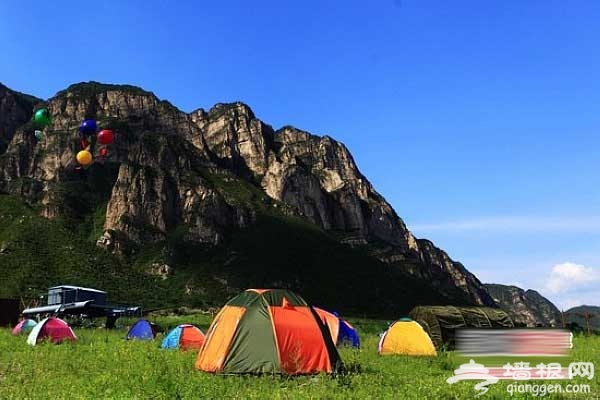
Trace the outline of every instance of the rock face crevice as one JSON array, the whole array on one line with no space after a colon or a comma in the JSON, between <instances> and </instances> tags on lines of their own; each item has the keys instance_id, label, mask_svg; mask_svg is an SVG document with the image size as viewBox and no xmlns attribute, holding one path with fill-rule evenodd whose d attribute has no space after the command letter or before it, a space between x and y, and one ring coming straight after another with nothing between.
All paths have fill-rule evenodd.
<instances>
[{"instance_id":1,"label":"rock face crevice","mask_svg":"<svg viewBox=\"0 0 600 400\"><path fill-rule=\"evenodd\" d=\"M0 189L21 195L30 201L41 203L43 216L52 218L65 213L65 194L75 203L81 198L90 199L93 208L106 203L105 227L98 244L118 252L127 241L138 245L166 240L176 231L181 231L188 240L212 247L226 241L229 232L253 224L260 213L288 213L310 222L338 241L368 251L370 255L399 275L417 279L455 304L496 304L477 277L429 241L415 238L392 207L374 188L358 168L349 150L341 143L327 136L320 137L290 126L276 130L257 118L251 109L243 103L217 104L208 111L199 109L188 114L142 89L124 85L106 85L93 82L73 85L46 102L52 115L52 124L45 129L45 139L37 141L32 133L32 127L23 124L33 111L7 107L9 116L0 121L5 130L18 125L0 161ZM78 150L77 127L84 118L95 118L100 126L116 130L116 139L104 164L95 164L81 176L75 173L74 153ZM0 105L14 103L7 94L0 91ZM104 177L102 189L93 176ZM81 195L73 200L74 192Z\"/></svg>"}]
</instances>

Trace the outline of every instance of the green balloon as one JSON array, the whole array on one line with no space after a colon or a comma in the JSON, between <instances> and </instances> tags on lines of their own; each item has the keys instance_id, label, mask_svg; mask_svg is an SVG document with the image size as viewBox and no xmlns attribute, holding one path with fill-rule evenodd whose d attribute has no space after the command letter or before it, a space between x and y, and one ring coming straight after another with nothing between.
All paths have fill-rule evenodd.
<instances>
[{"instance_id":1,"label":"green balloon","mask_svg":"<svg viewBox=\"0 0 600 400\"><path fill-rule=\"evenodd\" d=\"M47 108L41 108L35 112L34 119L35 122L43 126L46 126L50 124L51 120L50 114Z\"/></svg>"}]
</instances>

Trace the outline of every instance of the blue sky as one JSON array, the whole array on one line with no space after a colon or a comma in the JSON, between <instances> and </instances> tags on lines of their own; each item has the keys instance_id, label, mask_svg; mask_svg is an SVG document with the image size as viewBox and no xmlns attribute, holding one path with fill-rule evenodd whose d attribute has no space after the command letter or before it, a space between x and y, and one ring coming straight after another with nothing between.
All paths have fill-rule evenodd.
<instances>
[{"instance_id":1,"label":"blue sky","mask_svg":"<svg viewBox=\"0 0 600 400\"><path fill-rule=\"evenodd\" d=\"M18 5L0 1L0 82L14 89L48 98L71 83L90 80L135 84L152 91L186 111L236 99L250 104L259 118L277 127L288 124L343 141L351 149L361 170L394 207L417 236L430 238L486 282L511 283L539 290L563 308L582 303L597 303L600 296L600 101L600 2L539 0L490 2L405 0L372 2L356 1L278 1L179 2L135 1L51 2Z\"/></svg>"}]
</instances>

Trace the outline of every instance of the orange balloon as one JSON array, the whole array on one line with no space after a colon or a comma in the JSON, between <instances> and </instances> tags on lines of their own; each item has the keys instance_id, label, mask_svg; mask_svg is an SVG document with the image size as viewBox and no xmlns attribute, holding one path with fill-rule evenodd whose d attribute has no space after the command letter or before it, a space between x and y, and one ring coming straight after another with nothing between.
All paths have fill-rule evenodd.
<instances>
[{"instance_id":1,"label":"orange balloon","mask_svg":"<svg viewBox=\"0 0 600 400\"><path fill-rule=\"evenodd\" d=\"M91 164L92 160L92 155L89 151L85 150L82 150L77 153L76 158L79 164L80 164L85 166Z\"/></svg>"}]
</instances>

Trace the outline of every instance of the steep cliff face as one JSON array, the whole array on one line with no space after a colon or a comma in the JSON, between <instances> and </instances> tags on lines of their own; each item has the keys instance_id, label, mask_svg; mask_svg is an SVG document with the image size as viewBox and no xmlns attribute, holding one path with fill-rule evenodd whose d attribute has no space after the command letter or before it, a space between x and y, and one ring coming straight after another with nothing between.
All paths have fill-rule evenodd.
<instances>
[{"instance_id":1,"label":"steep cliff face","mask_svg":"<svg viewBox=\"0 0 600 400\"><path fill-rule=\"evenodd\" d=\"M333 242L353 247L368 256L361 259L368 277L360 279L372 282L380 297L391 296L381 288L394 281L398 291L409 290L403 284L419 288L419 293L436 293L418 302L494 305L493 301L479 280L429 241L416 239L390 205L361 173L347 147L327 136L319 137L292 127L285 127L277 131L258 119L249 107L241 103L219 104L207 112L201 109L187 114L141 89L129 86L88 83L73 85L46 102L53 119L43 140L36 140L29 125L19 127L0 163L0 189L20 195L32 204L41 205L41 214L49 218L66 216L82 223L91 214L102 215L102 231L97 232L98 245L120 254L154 243L171 243L174 235L190 244L228 249L223 266L234 265L244 258L243 251L229 247L241 228L288 223L299 220L308 221L327 236L328 249L344 251ZM84 171L76 172L74 155L78 149L77 126L84 118L95 118L101 127L116 130L116 140L107 159ZM213 253L208 250L185 261L189 265L201 263ZM172 250L161 262L175 262L177 255ZM301 278L295 278L292 287L305 287ZM313 234L303 227L303 237ZM276 279L267 283L286 285ZM259 257L270 257L267 250ZM288 243L278 242L285 249ZM290 263L278 258L279 263ZM291 226L304 226L295 222Z\"/></svg>"},{"instance_id":2,"label":"steep cliff face","mask_svg":"<svg viewBox=\"0 0 600 400\"><path fill-rule=\"evenodd\" d=\"M174 135L163 135L146 133L140 138L140 142L132 148L127 159L121 163L107 208L105 227L109 234L113 231L136 243L150 242L163 240L178 227L185 226L185 240L216 245L222 241L224 231L232 227L242 228L252 221L252 211L229 204L225 199L205 178L212 166L197 149L181 137ZM99 243L106 245L106 239Z\"/></svg>"},{"instance_id":3,"label":"steep cliff face","mask_svg":"<svg viewBox=\"0 0 600 400\"><path fill-rule=\"evenodd\" d=\"M62 183L80 180L73 172L77 164L73 155L79 150L78 126L81 121L87 118L96 118L100 127L117 130L118 135L106 161L109 165L127 162L131 148L139 149L138 144L140 136L146 133L158 133L164 135L177 135L192 141L201 153L203 147L200 132L187 115L166 102L158 100L153 94L134 87L123 85L106 85L94 83L74 85L59 93L45 104L52 116L52 123L44 129L44 138L38 141L33 134L33 125L29 124L18 129L0 165L3 173L0 180L0 188L23 194L29 201L40 201L44 206L43 215L52 218L64 212L63 191L57 186ZM114 182L115 175L109 178Z\"/></svg>"},{"instance_id":4,"label":"steep cliff face","mask_svg":"<svg viewBox=\"0 0 600 400\"><path fill-rule=\"evenodd\" d=\"M562 327L562 319L561 314L557 307L547 299L534 290L526 290L513 286L509 286L494 284L485 284L486 288L493 298L504 310L510 314L516 324L529 327L543 326L546 327Z\"/></svg>"},{"instance_id":5,"label":"steep cliff face","mask_svg":"<svg viewBox=\"0 0 600 400\"><path fill-rule=\"evenodd\" d=\"M495 302L488 292L485 286L470 272L460 263L452 260L445 251L438 248L430 241L423 239L419 239L418 243L421 262L419 266L418 276L425 280L429 281L435 287L442 291L450 291L453 286L467 299L477 304L495 306Z\"/></svg>"},{"instance_id":6,"label":"steep cliff face","mask_svg":"<svg viewBox=\"0 0 600 400\"><path fill-rule=\"evenodd\" d=\"M326 136L321 138L293 128L287 127L276 133L274 148L269 157L269 166L261 184L266 193L273 198L294 205L301 213L326 230L342 232L349 239L357 239L363 243L378 240L400 247L406 251L416 249L416 242L390 206L372 187L368 181L358 170L352 157L344 145Z\"/></svg>"},{"instance_id":7,"label":"steep cliff face","mask_svg":"<svg viewBox=\"0 0 600 400\"><path fill-rule=\"evenodd\" d=\"M319 137L291 127L286 127L276 132L268 125L257 119L249 107L241 103L215 105L208 113L201 109L191 113L191 118L201 131L208 149L217 163L234 171L241 177L258 183L270 197L296 207L299 213L326 230L336 230L347 234L348 238L358 240L363 244L373 240L381 240L407 250L416 250L416 241L390 206L373 188L366 178L359 171L351 155L344 145L328 137Z\"/></svg>"},{"instance_id":8,"label":"steep cliff face","mask_svg":"<svg viewBox=\"0 0 600 400\"><path fill-rule=\"evenodd\" d=\"M31 117L34 104L41 101L35 97L12 91L0 83L0 154L4 153L8 144L12 139L17 128L27 122Z\"/></svg>"},{"instance_id":9,"label":"steep cliff face","mask_svg":"<svg viewBox=\"0 0 600 400\"><path fill-rule=\"evenodd\" d=\"M273 141L273 129L256 118L249 107L241 103L217 104L207 112L201 109L195 111L190 114L191 120L200 130L208 148L214 160L223 166L234 171L239 175L247 179L265 174L268 164L268 154Z\"/></svg>"},{"instance_id":10,"label":"steep cliff face","mask_svg":"<svg viewBox=\"0 0 600 400\"><path fill-rule=\"evenodd\" d=\"M372 254L382 261L411 275L430 282L439 291L445 293L457 303L471 303L493 305L493 301L477 278L426 239L417 241L393 209L360 172L351 154L344 145L327 136L319 137L292 127L285 127L273 133L270 127L257 119L248 107L240 103L218 105L208 113L197 111L192 118L199 124L211 152L217 155L221 164L226 165L252 181L260 183L260 187L273 199L292 206L296 212L347 244L355 246L369 245L373 247Z\"/></svg>"}]
</instances>

